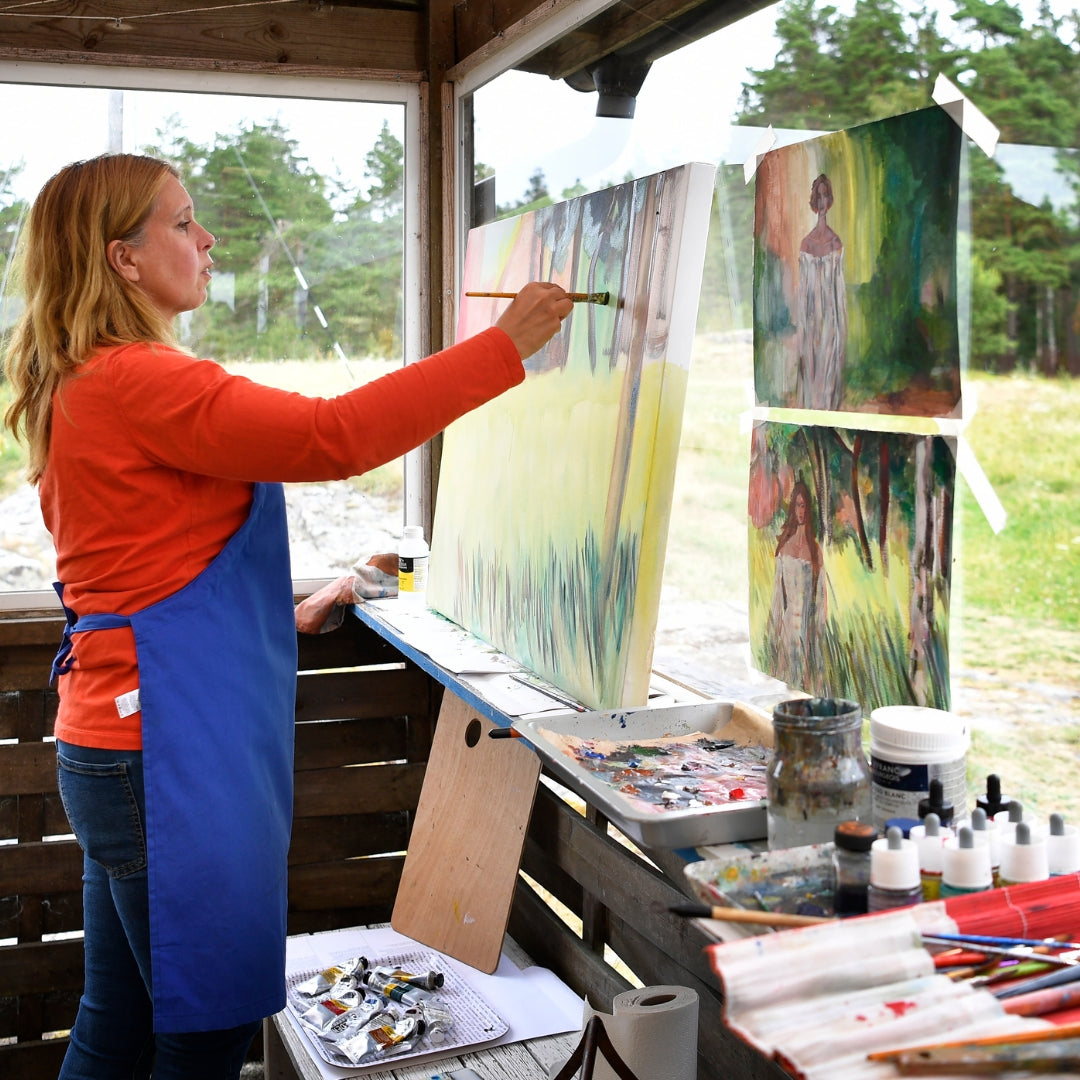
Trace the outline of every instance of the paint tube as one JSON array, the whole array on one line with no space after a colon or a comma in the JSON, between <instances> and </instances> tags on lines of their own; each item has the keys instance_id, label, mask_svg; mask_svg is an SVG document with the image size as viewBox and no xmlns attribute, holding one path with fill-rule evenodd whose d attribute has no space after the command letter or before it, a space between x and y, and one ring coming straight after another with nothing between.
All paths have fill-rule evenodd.
<instances>
[{"instance_id":1,"label":"paint tube","mask_svg":"<svg viewBox=\"0 0 1080 1080\"><path fill-rule=\"evenodd\" d=\"M453 1015L449 1009L433 1000L429 1000L410 1010L407 1015L417 1015L424 1022L424 1033L427 1040L434 1046L440 1045L446 1040L448 1032L454 1025Z\"/></svg>"},{"instance_id":2,"label":"paint tube","mask_svg":"<svg viewBox=\"0 0 1080 1080\"><path fill-rule=\"evenodd\" d=\"M406 1052L413 1047L425 1030L424 1021L415 1015L396 1016L388 1012L380 1012L357 1033L335 1045L352 1062L358 1065L379 1061L398 1053Z\"/></svg>"},{"instance_id":3,"label":"paint tube","mask_svg":"<svg viewBox=\"0 0 1080 1080\"><path fill-rule=\"evenodd\" d=\"M383 968L365 972L363 980L368 988L392 1000L410 1006L418 1005L429 997L429 992L395 977L393 969Z\"/></svg>"},{"instance_id":4,"label":"paint tube","mask_svg":"<svg viewBox=\"0 0 1080 1080\"><path fill-rule=\"evenodd\" d=\"M336 995L329 995L318 1000L300 1016L300 1020L309 1028L320 1034L327 1032L342 1017L363 1006L367 995L355 990L344 990Z\"/></svg>"},{"instance_id":5,"label":"paint tube","mask_svg":"<svg viewBox=\"0 0 1080 1080\"><path fill-rule=\"evenodd\" d=\"M384 978L409 985L427 991L432 991L442 987L444 983L444 976L442 972L431 970L420 973L414 973L395 967L379 966L366 971L361 980L367 985L372 985L372 979Z\"/></svg>"},{"instance_id":6,"label":"paint tube","mask_svg":"<svg viewBox=\"0 0 1080 1080\"><path fill-rule=\"evenodd\" d=\"M360 979L369 966L366 957L355 957L347 960L320 972L296 986L293 990L307 997L313 997L331 990L336 984L347 978Z\"/></svg>"}]
</instances>

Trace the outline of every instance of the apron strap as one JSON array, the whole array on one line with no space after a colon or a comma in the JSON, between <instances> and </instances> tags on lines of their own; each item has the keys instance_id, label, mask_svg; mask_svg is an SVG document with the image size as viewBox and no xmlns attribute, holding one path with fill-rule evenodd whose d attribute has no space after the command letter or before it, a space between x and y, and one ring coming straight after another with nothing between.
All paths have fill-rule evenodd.
<instances>
[{"instance_id":1,"label":"apron strap","mask_svg":"<svg viewBox=\"0 0 1080 1080\"><path fill-rule=\"evenodd\" d=\"M70 655L73 647L72 634L91 630L112 629L130 626L130 618L122 615L107 613L90 614L80 617L63 602L63 583L54 581L53 586L59 597L64 611L66 620L61 643L51 669L49 685L52 686L58 676L69 672L75 659Z\"/></svg>"}]
</instances>

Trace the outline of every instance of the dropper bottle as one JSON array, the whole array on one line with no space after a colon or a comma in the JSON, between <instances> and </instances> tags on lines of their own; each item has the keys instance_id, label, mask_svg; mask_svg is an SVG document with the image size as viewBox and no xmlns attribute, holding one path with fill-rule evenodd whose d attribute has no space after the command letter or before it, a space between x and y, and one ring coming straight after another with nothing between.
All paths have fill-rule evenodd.
<instances>
[{"instance_id":1,"label":"dropper bottle","mask_svg":"<svg viewBox=\"0 0 1080 1080\"><path fill-rule=\"evenodd\" d=\"M947 841L944 848L942 879L940 893L942 899L986 890L992 887L993 877L991 869L989 846L975 843L972 829L968 826L961 826L956 837Z\"/></svg>"},{"instance_id":2,"label":"dropper bottle","mask_svg":"<svg viewBox=\"0 0 1080 1080\"><path fill-rule=\"evenodd\" d=\"M870 882L867 892L868 911L872 912L912 905L922 901L922 890L918 850L914 841L904 838L901 829L896 826L890 826L885 836L874 841L871 850Z\"/></svg>"},{"instance_id":3,"label":"dropper bottle","mask_svg":"<svg viewBox=\"0 0 1080 1080\"><path fill-rule=\"evenodd\" d=\"M943 866L944 842L954 834L950 829L941 827L938 816L931 811L923 820L922 824L911 829L910 837L918 848L923 901L939 899Z\"/></svg>"},{"instance_id":4,"label":"dropper bottle","mask_svg":"<svg viewBox=\"0 0 1080 1080\"><path fill-rule=\"evenodd\" d=\"M998 884L1001 853L1001 832L996 821L988 818L986 812L978 806L972 811L971 822L974 844L985 844L988 848L991 866L992 884L995 888Z\"/></svg>"},{"instance_id":5,"label":"dropper bottle","mask_svg":"<svg viewBox=\"0 0 1080 1080\"><path fill-rule=\"evenodd\" d=\"M1016 824L1013 841L1006 840L1002 848L1000 875L1000 884L1004 886L1028 882L1045 880L1049 876L1048 846L1046 837L1040 833L1035 833L1028 822L1021 821Z\"/></svg>"},{"instance_id":6,"label":"dropper bottle","mask_svg":"<svg viewBox=\"0 0 1080 1080\"><path fill-rule=\"evenodd\" d=\"M1002 795L1000 780L997 774L989 774L986 779L986 794L977 798L976 807L982 809L988 818L992 819L1000 812L1007 811L1012 800Z\"/></svg>"},{"instance_id":7,"label":"dropper bottle","mask_svg":"<svg viewBox=\"0 0 1080 1080\"><path fill-rule=\"evenodd\" d=\"M1054 812L1049 819L1048 852L1048 867L1051 876L1080 872L1080 828L1066 824L1063 815Z\"/></svg>"},{"instance_id":8,"label":"dropper bottle","mask_svg":"<svg viewBox=\"0 0 1080 1080\"><path fill-rule=\"evenodd\" d=\"M932 778L929 783L929 793L927 798L920 800L918 807L919 820L925 819L928 813L934 813L938 816L939 824L948 826L952 821L955 813L953 804L945 802L944 795L944 787L941 780L937 778Z\"/></svg>"}]
</instances>

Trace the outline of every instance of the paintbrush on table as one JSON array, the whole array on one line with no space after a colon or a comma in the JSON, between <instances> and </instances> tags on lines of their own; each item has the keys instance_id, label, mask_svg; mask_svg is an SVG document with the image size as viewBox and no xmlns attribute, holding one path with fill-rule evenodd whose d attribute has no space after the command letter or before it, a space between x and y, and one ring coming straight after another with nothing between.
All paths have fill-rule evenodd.
<instances>
[{"instance_id":1,"label":"paintbrush on table","mask_svg":"<svg viewBox=\"0 0 1080 1080\"><path fill-rule=\"evenodd\" d=\"M589 293L575 292L568 292L567 296L573 303L589 303L601 305L609 304L610 296L610 291L598 291ZM518 294L514 292L480 291L466 291L464 295L468 297L509 299L515 298Z\"/></svg>"},{"instance_id":2,"label":"paintbrush on table","mask_svg":"<svg viewBox=\"0 0 1080 1080\"><path fill-rule=\"evenodd\" d=\"M1026 1071L1062 1073L1080 1071L1080 1037L1055 1041L1046 1040L1040 1043L1015 1041L993 1045L972 1044L935 1049L904 1051L887 1060L903 1075L964 1075Z\"/></svg>"},{"instance_id":3,"label":"paintbrush on table","mask_svg":"<svg viewBox=\"0 0 1080 1080\"><path fill-rule=\"evenodd\" d=\"M706 918L734 923L753 924L775 927L803 927L836 920L827 916L820 916L793 914L771 911L761 911L722 906L711 906L703 904L686 903L671 905L668 909L671 913L685 917L696 918Z\"/></svg>"}]
</instances>

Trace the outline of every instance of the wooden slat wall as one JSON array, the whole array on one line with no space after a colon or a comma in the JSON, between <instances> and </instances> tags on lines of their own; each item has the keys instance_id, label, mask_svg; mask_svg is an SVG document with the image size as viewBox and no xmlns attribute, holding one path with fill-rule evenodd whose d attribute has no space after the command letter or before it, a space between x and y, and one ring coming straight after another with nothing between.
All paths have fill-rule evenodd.
<instances>
[{"instance_id":1,"label":"wooden slat wall","mask_svg":"<svg viewBox=\"0 0 1080 1080\"><path fill-rule=\"evenodd\" d=\"M289 933L389 921L442 690L358 621L350 618L341 629L328 635L301 636L296 713L296 795L290 863ZM0 1075L7 1080L42 1080L56 1075L67 1040L42 1036L67 1030L73 1021L82 984L82 943L80 937L56 940L50 936L81 931L81 852L73 839L45 840L70 833L57 790L52 732L57 700L44 685L63 624L58 618L0 620L0 942L0 1029Z\"/></svg>"}]
</instances>

